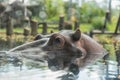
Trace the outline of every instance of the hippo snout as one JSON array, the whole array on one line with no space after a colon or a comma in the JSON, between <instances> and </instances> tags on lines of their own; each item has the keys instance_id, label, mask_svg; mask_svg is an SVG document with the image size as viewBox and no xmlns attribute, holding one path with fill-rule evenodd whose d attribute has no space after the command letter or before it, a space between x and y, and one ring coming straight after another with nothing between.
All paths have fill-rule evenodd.
<instances>
[{"instance_id":1,"label":"hippo snout","mask_svg":"<svg viewBox=\"0 0 120 80\"><path fill-rule=\"evenodd\" d=\"M53 71L62 70L63 69L63 65L62 61L60 61L54 58L55 59L49 59L48 61L48 65L49 69L51 69Z\"/></svg>"}]
</instances>

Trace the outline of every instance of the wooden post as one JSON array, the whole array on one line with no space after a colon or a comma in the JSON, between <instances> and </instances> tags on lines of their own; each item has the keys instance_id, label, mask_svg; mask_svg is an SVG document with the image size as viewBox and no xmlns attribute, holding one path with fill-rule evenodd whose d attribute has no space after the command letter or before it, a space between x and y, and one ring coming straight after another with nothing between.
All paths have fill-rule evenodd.
<instances>
[{"instance_id":1,"label":"wooden post","mask_svg":"<svg viewBox=\"0 0 120 80\"><path fill-rule=\"evenodd\" d=\"M28 39L28 35L30 34L30 30L27 26L26 28L25 26L23 34L24 36L24 41L25 43Z\"/></svg>"},{"instance_id":2,"label":"wooden post","mask_svg":"<svg viewBox=\"0 0 120 80\"><path fill-rule=\"evenodd\" d=\"M13 32L13 26L11 22L11 19L8 15L8 19L6 21L6 35L8 36L12 36Z\"/></svg>"},{"instance_id":3,"label":"wooden post","mask_svg":"<svg viewBox=\"0 0 120 80\"><path fill-rule=\"evenodd\" d=\"M78 21L75 21L74 24L74 30L75 30L79 28L79 24Z\"/></svg>"},{"instance_id":4,"label":"wooden post","mask_svg":"<svg viewBox=\"0 0 120 80\"><path fill-rule=\"evenodd\" d=\"M120 14L118 20L115 31L114 33L117 34L118 28L120 28Z\"/></svg>"},{"instance_id":5,"label":"wooden post","mask_svg":"<svg viewBox=\"0 0 120 80\"><path fill-rule=\"evenodd\" d=\"M8 48L13 48L14 44L12 37L13 36L7 36L7 42Z\"/></svg>"},{"instance_id":6,"label":"wooden post","mask_svg":"<svg viewBox=\"0 0 120 80\"><path fill-rule=\"evenodd\" d=\"M91 30L89 35L91 35L89 36L93 38L93 31Z\"/></svg>"},{"instance_id":7,"label":"wooden post","mask_svg":"<svg viewBox=\"0 0 120 80\"><path fill-rule=\"evenodd\" d=\"M57 29L62 30L63 28L64 20L64 16L63 15L59 17L59 28Z\"/></svg>"},{"instance_id":8,"label":"wooden post","mask_svg":"<svg viewBox=\"0 0 120 80\"><path fill-rule=\"evenodd\" d=\"M31 31L31 35L35 36L36 35L38 34L38 30L37 32L38 27L38 23L34 21L30 20Z\"/></svg>"},{"instance_id":9,"label":"wooden post","mask_svg":"<svg viewBox=\"0 0 120 80\"><path fill-rule=\"evenodd\" d=\"M6 20L5 18L6 26L6 32L7 38L6 36L8 47L11 48L12 48L14 44L13 43L12 37L13 31L13 26L11 21L11 17L10 16L5 14L5 16Z\"/></svg>"},{"instance_id":10,"label":"wooden post","mask_svg":"<svg viewBox=\"0 0 120 80\"><path fill-rule=\"evenodd\" d=\"M72 30L72 23L70 22L64 22L64 26L63 24L64 29L71 30Z\"/></svg>"},{"instance_id":11,"label":"wooden post","mask_svg":"<svg viewBox=\"0 0 120 80\"><path fill-rule=\"evenodd\" d=\"M105 17L103 28L102 29L103 34L105 30L107 25L109 15L109 11L107 11Z\"/></svg>"},{"instance_id":12,"label":"wooden post","mask_svg":"<svg viewBox=\"0 0 120 80\"><path fill-rule=\"evenodd\" d=\"M30 33L30 32L29 28L25 27L27 28L24 28L23 36L24 34L24 36L28 36Z\"/></svg>"},{"instance_id":13,"label":"wooden post","mask_svg":"<svg viewBox=\"0 0 120 80\"><path fill-rule=\"evenodd\" d=\"M47 23L45 22L43 22L43 29L42 34L47 34Z\"/></svg>"}]
</instances>

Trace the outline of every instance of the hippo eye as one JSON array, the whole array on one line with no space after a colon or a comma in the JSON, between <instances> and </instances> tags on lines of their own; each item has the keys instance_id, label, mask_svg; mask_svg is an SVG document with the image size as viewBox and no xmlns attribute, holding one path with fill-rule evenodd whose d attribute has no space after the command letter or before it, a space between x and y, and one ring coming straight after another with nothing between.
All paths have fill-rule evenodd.
<instances>
[{"instance_id":1,"label":"hippo eye","mask_svg":"<svg viewBox=\"0 0 120 80\"><path fill-rule=\"evenodd\" d=\"M55 43L60 43L61 42L60 38L56 38L55 41Z\"/></svg>"},{"instance_id":2,"label":"hippo eye","mask_svg":"<svg viewBox=\"0 0 120 80\"><path fill-rule=\"evenodd\" d=\"M55 39L55 43L57 44L61 43L61 39L58 37L56 38Z\"/></svg>"},{"instance_id":3,"label":"hippo eye","mask_svg":"<svg viewBox=\"0 0 120 80\"><path fill-rule=\"evenodd\" d=\"M58 47L62 47L64 44L64 40L60 37L56 37L54 41L54 42Z\"/></svg>"}]
</instances>

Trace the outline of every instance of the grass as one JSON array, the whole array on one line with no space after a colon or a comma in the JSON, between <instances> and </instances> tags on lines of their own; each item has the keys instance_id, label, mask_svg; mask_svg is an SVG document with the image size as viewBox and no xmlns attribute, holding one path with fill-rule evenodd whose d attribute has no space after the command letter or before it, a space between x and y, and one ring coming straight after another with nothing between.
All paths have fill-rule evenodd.
<instances>
[{"instance_id":1,"label":"grass","mask_svg":"<svg viewBox=\"0 0 120 80\"><path fill-rule=\"evenodd\" d=\"M114 32L117 24L118 18L118 16L113 16L111 19L111 23L108 23L107 26L108 31L113 31Z\"/></svg>"},{"instance_id":2,"label":"grass","mask_svg":"<svg viewBox=\"0 0 120 80\"><path fill-rule=\"evenodd\" d=\"M107 27L108 31L113 31L114 33L116 26L117 23L109 23Z\"/></svg>"},{"instance_id":3,"label":"grass","mask_svg":"<svg viewBox=\"0 0 120 80\"><path fill-rule=\"evenodd\" d=\"M81 24L80 26L80 30L83 32L89 32L92 28L91 24Z\"/></svg>"},{"instance_id":4,"label":"grass","mask_svg":"<svg viewBox=\"0 0 120 80\"><path fill-rule=\"evenodd\" d=\"M0 32L6 32L6 29L0 29Z\"/></svg>"},{"instance_id":5,"label":"grass","mask_svg":"<svg viewBox=\"0 0 120 80\"><path fill-rule=\"evenodd\" d=\"M51 31L51 30L55 32L58 32L58 29L54 29L59 26L58 25L48 25L47 32L48 33L52 32ZM42 33L42 26L41 24L38 28L38 33ZM49 27L50 27L50 28L49 29Z\"/></svg>"},{"instance_id":6,"label":"grass","mask_svg":"<svg viewBox=\"0 0 120 80\"><path fill-rule=\"evenodd\" d=\"M13 32L14 30L14 32L23 33L23 28L14 28Z\"/></svg>"},{"instance_id":7,"label":"grass","mask_svg":"<svg viewBox=\"0 0 120 80\"><path fill-rule=\"evenodd\" d=\"M16 32L23 33L23 28L15 28L14 27L13 32ZM0 32L4 32L5 34L6 30L4 27L4 29L0 29Z\"/></svg>"}]
</instances>

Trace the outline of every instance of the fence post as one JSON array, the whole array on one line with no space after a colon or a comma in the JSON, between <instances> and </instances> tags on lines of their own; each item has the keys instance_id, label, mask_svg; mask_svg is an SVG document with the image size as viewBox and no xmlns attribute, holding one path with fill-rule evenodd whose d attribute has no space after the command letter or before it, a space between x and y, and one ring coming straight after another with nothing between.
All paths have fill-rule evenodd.
<instances>
[{"instance_id":1,"label":"fence post","mask_svg":"<svg viewBox=\"0 0 120 80\"><path fill-rule=\"evenodd\" d=\"M114 33L117 34L118 28L120 29L120 14L118 20L116 27L116 28Z\"/></svg>"},{"instance_id":2,"label":"fence post","mask_svg":"<svg viewBox=\"0 0 120 80\"><path fill-rule=\"evenodd\" d=\"M75 30L79 28L79 24L78 21L75 21L74 24L74 30Z\"/></svg>"},{"instance_id":3,"label":"fence post","mask_svg":"<svg viewBox=\"0 0 120 80\"><path fill-rule=\"evenodd\" d=\"M37 22L30 20L31 31L31 35L35 36L36 34L37 36L38 31L37 33L38 23Z\"/></svg>"},{"instance_id":4,"label":"fence post","mask_svg":"<svg viewBox=\"0 0 120 80\"><path fill-rule=\"evenodd\" d=\"M91 38L93 38L93 34L94 34L92 30L91 30L89 34Z\"/></svg>"},{"instance_id":5,"label":"fence post","mask_svg":"<svg viewBox=\"0 0 120 80\"><path fill-rule=\"evenodd\" d=\"M72 23L70 22L64 22L63 26L64 28L62 29L72 30Z\"/></svg>"},{"instance_id":6,"label":"fence post","mask_svg":"<svg viewBox=\"0 0 120 80\"><path fill-rule=\"evenodd\" d=\"M11 22L11 17L10 19L9 15L6 21L6 34L7 36L11 36L13 33L13 26Z\"/></svg>"},{"instance_id":7,"label":"fence post","mask_svg":"<svg viewBox=\"0 0 120 80\"><path fill-rule=\"evenodd\" d=\"M62 14L59 18L59 28L57 29L62 30L63 28L64 20L64 16Z\"/></svg>"},{"instance_id":8,"label":"fence post","mask_svg":"<svg viewBox=\"0 0 120 80\"><path fill-rule=\"evenodd\" d=\"M45 22L43 22L43 29L42 34L46 34L47 32L47 23Z\"/></svg>"},{"instance_id":9,"label":"fence post","mask_svg":"<svg viewBox=\"0 0 120 80\"><path fill-rule=\"evenodd\" d=\"M24 41L27 41L28 39L28 37L30 33L30 30L27 26L26 28L25 26L23 34L24 36Z\"/></svg>"},{"instance_id":10,"label":"fence post","mask_svg":"<svg viewBox=\"0 0 120 80\"><path fill-rule=\"evenodd\" d=\"M24 36L28 36L30 33L30 32L29 28L25 27L24 30L23 36L24 34Z\"/></svg>"},{"instance_id":11,"label":"fence post","mask_svg":"<svg viewBox=\"0 0 120 80\"><path fill-rule=\"evenodd\" d=\"M102 31L104 34L104 32L106 28L109 16L110 12L108 11L107 10L105 17L105 18L103 26Z\"/></svg>"}]
</instances>

